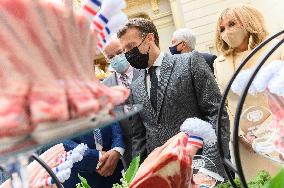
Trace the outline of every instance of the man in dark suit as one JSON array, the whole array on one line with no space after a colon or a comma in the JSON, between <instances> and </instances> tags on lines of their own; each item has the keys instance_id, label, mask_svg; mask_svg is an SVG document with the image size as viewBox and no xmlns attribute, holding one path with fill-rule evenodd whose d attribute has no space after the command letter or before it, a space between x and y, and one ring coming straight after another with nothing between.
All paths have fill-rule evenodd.
<instances>
[{"instance_id":1,"label":"man in dark suit","mask_svg":"<svg viewBox=\"0 0 284 188\"><path fill-rule=\"evenodd\" d=\"M214 77L209 67L202 56L197 51L184 55L172 55L163 53L159 48L159 38L157 30L154 24L149 20L138 18L128 20L130 21L117 33L128 61L134 68L140 69L144 69L140 75L132 84L132 93L134 102L143 105L143 109L139 114L142 120L134 124L133 128L145 127L146 131L146 135L141 135L141 132L133 131L133 153L142 151L141 143L146 140L146 149L148 154L157 147L162 145L169 139L178 133L182 124L187 118L196 117L208 122L215 128L218 114L219 103L221 99L221 95ZM217 145L210 146L205 145L203 151L203 155L209 158L215 163L216 167L212 166L204 166L209 170L215 171L217 167L219 174L225 177L224 169L221 163L221 159L218 152ZM222 125L221 129L225 154L229 157L229 121L227 113L223 112Z\"/></svg>"},{"instance_id":2,"label":"man in dark suit","mask_svg":"<svg viewBox=\"0 0 284 188\"><path fill-rule=\"evenodd\" d=\"M196 41L196 37L194 33L189 29L187 28L182 28L184 29L180 29L174 32L172 38L172 45L173 46L169 47L170 51L173 55L176 54L180 54L192 52L194 50L195 50ZM202 55L206 62L209 66L211 69L213 73L214 71L213 64L215 59L218 58L216 57L218 56L207 53L199 53Z\"/></svg>"},{"instance_id":3,"label":"man in dark suit","mask_svg":"<svg viewBox=\"0 0 284 188\"><path fill-rule=\"evenodd\" d=\"M124 55L122 47L119 40L116 38L112 38L107 46L104 48L103 53L107 61L110 63L110 67L112 68L113 72L110 76L103 81L103 84L110 86L123 85L130 89L131 84L139 75L139 70L136 69L130 66ZM123 156L123 160L124 168L127 169L130 164L132 160L132 145L131 143L133 122L136 116L119 121L123 132L123 136L125 145L125 151ZM127 108L117 107L115 110L118 112L127 112ZM133 104L132 97L131 95L125 104L129 105Z\"/></svg>"},{"instance_id":4,"label":"man in dark suit","mask_svg":"<svg viewBox=\"0 0 284 188\"><path fill-rule=\"evenodd\" d=\"M97 187L112 188L112 184L119 183L122 176L121 172L123 169L123 165L120 159L121 155L117 150L119 148L123 150L124 148L124 144L122 136L122 131L118 123L115 123L110 126L94 130L94 131L74 139L65 140L63 143L64 146L67 151L72 150L78 146L78 144L83 143L87 144L88 148L84 154L83 160L75 164L71 170L71 175L69 179L64 182L63 186L67 188L74 188L80 181L78 177L78 173L83 177L87 179L88 184L92 187ZM99 129L100 133L100 138L101 150L98 150L96 141L97 132ZM102 164L99 169L97 169L98 163L100 160Z\"/></svg>"}]
</instances>

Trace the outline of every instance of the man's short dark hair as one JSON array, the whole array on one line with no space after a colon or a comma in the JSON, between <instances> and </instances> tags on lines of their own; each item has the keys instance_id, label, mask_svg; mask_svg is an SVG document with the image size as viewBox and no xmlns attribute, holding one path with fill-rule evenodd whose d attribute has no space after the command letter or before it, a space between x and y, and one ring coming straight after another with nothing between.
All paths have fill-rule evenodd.
<instances>
[{"instance_id":1,"label":"man's short dark hair","mask_svg":"<svg viewBox=\"0 0 284 188\"><path fill-rule=\"evenodd\" d=\"M139 30L141 33L141 37L145 37L147 34L152 33L154 34L155 39L155 43L159 48L159 37L156 26L154 24L151 20L142 18L132 18L134 19L129 19L129 20L125 26L119 30L117 34L118 38L120 38L125 34L127 30L131 28L135 28Z\"/></svg>"}]
</instances>

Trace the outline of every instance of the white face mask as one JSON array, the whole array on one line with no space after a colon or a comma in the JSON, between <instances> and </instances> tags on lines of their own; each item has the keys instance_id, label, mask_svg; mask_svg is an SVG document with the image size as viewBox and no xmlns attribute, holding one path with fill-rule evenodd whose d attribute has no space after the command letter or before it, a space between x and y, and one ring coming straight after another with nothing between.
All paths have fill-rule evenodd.
<instances>
[{"instance_id":1,"label":"white face mask","mask_svg":"<svg viewBox=\"0 0 284 188\"><path fill-rule=\"evenodd\" d=\"M248 32L242 27L235 27L233 28L225 31L221 33L221 38L232 48L236 48L240 46L248 35Z\"/></svg>"}]
</instances>

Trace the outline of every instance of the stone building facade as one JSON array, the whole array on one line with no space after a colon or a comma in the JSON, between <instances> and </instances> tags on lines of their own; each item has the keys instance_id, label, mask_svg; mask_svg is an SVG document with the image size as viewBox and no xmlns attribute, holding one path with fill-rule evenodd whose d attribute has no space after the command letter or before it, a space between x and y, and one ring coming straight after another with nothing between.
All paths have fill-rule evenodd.
<instances>
[{"instance_id":1,"label":"stone building facade","mask_svg":"<svg viewBox=\"0 0 284 188\"><path fill-rule=\"evenodd\" d=\"M125 11L130 18L142 14L150 17L156 25L161 39L161 43L160 46L163 51L168 52L168 47L171 41L171 36L174 31L179 28L186 27L191 28L197 36L197 51L216 53L214 46L214 37L217 17L224 8L234 5L244 3L248 3L258 8L263 13L269 30L271 34L284 29L284 0L209 0L126 0L127 4ZM74 0L77 4L82 0Z\"/></svg>"}]
</instances>

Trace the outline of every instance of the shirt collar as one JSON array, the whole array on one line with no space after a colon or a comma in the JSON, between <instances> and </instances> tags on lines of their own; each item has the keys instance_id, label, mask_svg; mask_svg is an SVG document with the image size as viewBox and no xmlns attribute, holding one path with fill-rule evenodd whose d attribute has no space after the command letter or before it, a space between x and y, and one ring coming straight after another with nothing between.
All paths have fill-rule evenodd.
<instances>
[{"instance_id":1,"label":"shirt collar","mask_svg":"<svg viewBox=\"0 0 284 188\"><path fill-rule=\"evenodd\" d=\"M164 52L160 52L159 56L158 57L152 66L160 67L162 64L162 63L164 56ZM148 71L150 67L149 66L146 70Z\"/></svg>"}]
</instances>

